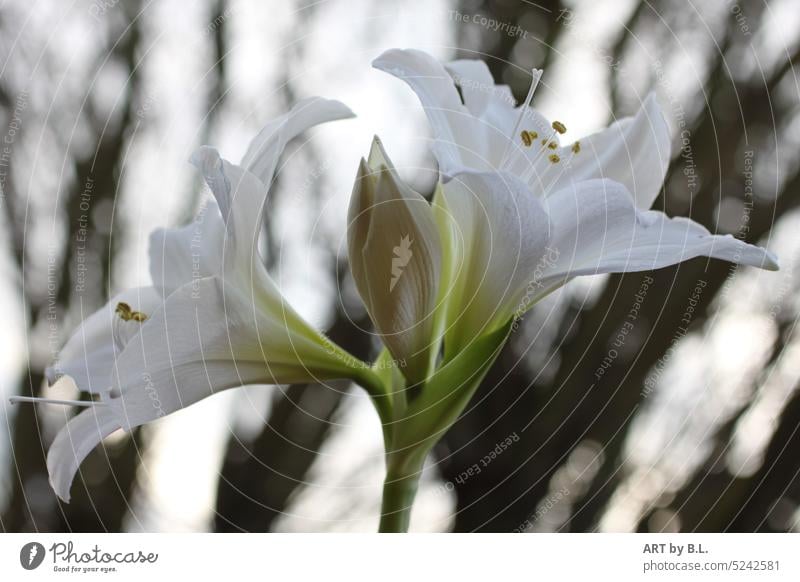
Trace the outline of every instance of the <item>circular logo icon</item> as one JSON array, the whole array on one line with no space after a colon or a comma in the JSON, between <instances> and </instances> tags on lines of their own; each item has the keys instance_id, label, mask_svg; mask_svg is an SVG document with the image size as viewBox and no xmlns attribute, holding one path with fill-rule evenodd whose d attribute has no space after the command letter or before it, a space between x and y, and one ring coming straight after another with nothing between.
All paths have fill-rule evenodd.
<instances>
[{"instance_id":1,"label":"circular logo icon","mask_svg":"<svg viewBox=\"0 0 800 582\"><path fill-rule=\"evenodd\" d=\"M20 562L23 568L27 570L32 570L41 565L45 557L45 549L43 545L37 542L29 542L23 546L20 552Z\"/></svg>"}]
</instances>

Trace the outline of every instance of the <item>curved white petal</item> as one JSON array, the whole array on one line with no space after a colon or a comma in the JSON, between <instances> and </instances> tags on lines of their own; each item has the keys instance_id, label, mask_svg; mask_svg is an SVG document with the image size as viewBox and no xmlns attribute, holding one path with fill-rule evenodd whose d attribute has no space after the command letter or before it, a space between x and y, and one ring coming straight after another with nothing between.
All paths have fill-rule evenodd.
<instances>
[{"instance_id":1,"label":"curved white petal","mask_svg":"<svg viewBox=\"0 0 800 582\"><path fill-rule=\"evenodd\" d=\"M230 241L225 240L226 235L224 226L216 201L209 201L190 224L177 228L157 228L151 234L149 240L149 268L154 285L165 298L178 287L200 278L221 274L223 261L223 250L226 244L231 245Z\"/></svg>"},{"instance_id":2,"label":"curved white petal","mask_svg":"<svg viewBox=\"0 0 800 582\"><path fill-rule=\"evenodd\" d=\"M411 384L425 380L435 357L434 348L438 343L433 336L434 320L441 268L441 246L431 207L425 199L402 182L377 138L374 142L368 166L362 159L349 210L348 245L351 268L356 285L379 334L395 359L403 363L402 370Z\"/></svg>"},{"instance_id":3,"label":"curved white petal","mask_svg":"<svg viewBox=\"0 0 800 582\"><path fill-rule=\"evenodd\" d=\"M81 463L86 457L102 440L120 427L117 417L110 408L103 406L96 406L83 411L68 421L64 427L59 431L47 454L47 465L50 484L56 494L65 502L69 502L71 485Z\"/></svg>"},{"instance_id":4,"label":"curved white petal","mask_svg":"<svg viewBox=\"0 0 800 582\"><path fill-rule=\"evenodd\" d=\"M287 144L295 137L313 126L326 122L354 117L353 112L341 102L317 97L312 97L297 102L290 112L268 123L251 142L241 162L242 167L252 173L268 186L271 182L280 157Z\"/></svg>"},{"instance_id":5,"label":"curved white petal","mask_svg":"<svg viewBox=\"0 0 800 582\"><path fill-rule=\"evenodd\" d=\"M449 354L457 352L479 335L493 331L508 321L516 311L531 277L547 251L550 229L548 218L540 200L531 194L527 186L514 176L501 173L466 173L459 175L443 186L441 201L436 202L443 207L437 211L447 248L451 249L452 262L447 268L454 281L453 291L448 299L445 347Z\"/></svg>"},{"instance_id":6,"label":"curved white petal","mask_svg":"<svg viewBox=\"0 0 800 582\"><path fill-rule=\"evenodd\" d=\"M623 185L612 180L586 180L549 196L545 201L553 227L553 237L550 244L559 257L548 266L543 278L545 288L574 276L616 272L628 272L658 269L700 256L706 256L769 269L777 269L776 257L764 249L750 245L731 236L712 235L698 223L684 218L670 218L658 211L640 211L634 205L632 198Z\"/></svg>"},{"instance_id":7,"label":"curved white petal","mask_svg":"<svg viewBox=\"0 0 800 582\"><path fill-rule=\"evenodd\" d=\"M228 271L240 270L248 276L254 262L258 262L258 253L257 246L263 220L262 214L267 192L267 186L253 174L221 158L217 150L209 146L202 146L196 150L192 156L191 161L200 171L216 200L228 238L225 243L230 243L230 250L226 249L223 260ZM229 262L232 257L235 262Z\"/></svg>"},{"instance_id":8,"label":"curved white petal","mask_svg":"<svg viewBox=\"0 0 800 582\"><path fill-rule=\"evenodd\" d=\"M478 167L486 170L483 160L484 141L482 139L482 131L471 113L463 104L451 76L445 69L442 64L430 55L418 50L391 49L385 52L372 62L374 67L397 77L407 83L418 96L431 126L436 142L435 154L441 166L446 169L462 167Z\"/></svg>"},{"instance_id":9,"label":"curved white petal","mask_svg":"<svg viewBox=\"0 0 800 582\"><path fill-rule=\"evenodd\" d=\"M485 62L481 60L462 59L445 63L445 68L451 75L454 81L460 88L464 104L473 116L482 117L490 106L499 103L513 108L515 102L508 86L495 85L491 72Z\"/></svg>"},{"instance_id":10,"label":"curved white petal","mask_svg":"<svg viewBox=\"0 0 800 582\"><path fill-rule=\"evenodd\" d=\"M456 60L445 65L459 86L468 109L479 121L475 129L481 132L486 170L507 171L521 177L541 175L553 168L548 156L556 152L551 147L560 147L560 137L547 118L527 104L517 106L510 89L504 85L495 85L486 62L479 60ZM468 168L446 168L443 172L446 179ZM522 137L522 132L528 132L528 136L535 136L529 144ZM542 191L538 184L534 184L533 192ZM473 167L473 171L480 171L482 167ZM535 77L534 83L538 83L539 77Z\"/></svg>"},{"instance_id":11,"label":"curved white petal","mask_svg":"<svg viewBox=\"0 0 800 582\"><path fill-rule=\"evenodd\" d=\"M113 390L107 403L120 411L122 427L135 426L187 406L218 391L251 383L268 384L300 382L352 377L360 364L317 334L314 342L282 319L271 317L241 294L239 290L214 278L207 278L180 288L170 295L162 307L145 322L139 334L128 343L116 362Z\"/></svg>"},{"instance_id":12,"label":"curved white petal","mask_svg":"<svg viewBox=\"0 0 800 582\"><path fill-rule=\"evenodd\" d=\"M263 210L268 189L263 182L250 172L221 158L215 149L205 146L196 151L192 160L200 169L216 200L222 213L226 233L223 243L223 263L221 277L224 282L234 286L262 311L285 322L311 339L317 338L318 334L289 304L267 272L259 253L258 245L263 221Z\"/></svg>"},{"instance_id":13,"label":"curved white petal","mask_svg":"<svg viewBox=\"0 0 800 582\"><path fill-rule=\"evenodd\" d=\"M134 321L123 322L116 313L117 306L121 303L125 303L133 310L149 315L156 311L163 301L160 295L153 287L141 287L127 290L115 296L103 307L84 320L78 327L61 350L57 362L47 368L45 374L50 385L63 375L67 375L73 378L82 391L98 394L106 392L110 389L112 371L116 357L130 338L138 332L141 323Z\"/></svg>"},{"instance_id":14,"label":"curved white petal","mask_svg":"<svg viewBox=\"0 0 800 582\"><path fill-rule=\"evenodd\" d=\"M194 152L190 161L200 170L217 203L209 203L192 223L180 229L160 229L154 232L150 241L151 274L155 284L165 296L180 286L206 276L219 275L227 281L238 285L273 310L291 311L265 270L258 252L258 243L263 221L263 209L271 182L280 157L289 141L311 127L323 122L352 117L353 113L341 102L314 97L300 101L286 114L268 123L252 141L240 167L224 160L214 148L203 146ZM300 318L293 313L290 319L299 324Z\"/></svg>"},{"instance_id":15,"label":"curved white petal","mask_svg":"<svg viewBox=\"0 0 800 582\"><path fill-rule=\"evenodd\" d=\"M552 180L557 173L557 168L544 180L547 188L559 189L583 180L605 178L621 183L633 196L637 209L649 209L661 190L671 158L671 143L669 127L654 93L650 93L635 116L619 120L606 129L580 140L580 151L574 155L569 145L558 152L562 159L569 160L568 169ZM548 182L556 182L552 186Z\"/></svg>"}]
</instances>

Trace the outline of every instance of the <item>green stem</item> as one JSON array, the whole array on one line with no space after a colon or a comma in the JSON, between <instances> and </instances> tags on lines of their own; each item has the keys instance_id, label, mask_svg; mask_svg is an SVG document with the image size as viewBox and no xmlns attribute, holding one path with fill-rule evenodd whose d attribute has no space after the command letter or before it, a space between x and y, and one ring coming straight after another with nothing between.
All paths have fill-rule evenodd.
<instances>
[{"instance_id":1,"label":"green stem","mask_svg":"<svg viewBox=\"0 0 800 582\"><path fill-rule=\"evenodd\" d=\"M421 468L406 471L395 469L387 458L387 474L384 482L379 533L404 533L408 531L414 499L416 495L421 474Z\"/></svg>"}]
</instances>

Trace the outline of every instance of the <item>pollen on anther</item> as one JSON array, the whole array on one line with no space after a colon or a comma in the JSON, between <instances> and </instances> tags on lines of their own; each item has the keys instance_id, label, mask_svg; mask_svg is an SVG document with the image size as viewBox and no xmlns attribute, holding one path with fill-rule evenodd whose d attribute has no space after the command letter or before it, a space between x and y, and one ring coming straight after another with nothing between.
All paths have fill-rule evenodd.
<instances>
[{"instance_id":1,"label":"pollen on anther","mask_svg":"<svg viewBox=\"0 0 800 582\"><path fill-rule=\"evenodd\" d=\"M572 145L571 151L575 154L579 153L581 148L580 143L581 142L577 141Z\"/></svg>"},{"instance_id":2,"label":"pollen on anther","mask_svg":"<svg viewBox=\"0 0 800 582\"><path fill-rule=\"evenodd\" d=\"M559 121L552 121L552 126L555 131L560 134L564 134L567 130L566 126L561 122Z\"/></svg>"},{"instance_id":3,"label":"pollen on anther","mask_svg":"<svg viewBox=\"0 0 800 582\"><path fill-rule=\"evenodd\" d=\"M115 313L124 321L129 321L144 322L148 317L147 315L141 312L132 310L129 304L120 301L115 308Z\"/></svg>"},{"instance_id":4,"label":"pollen on anther","mask_svg":"<svg viewBox=\"0 0 800 582\"><path fill-rule=\"evenodd\" d=\"M549 149L553 150L557 149L558 146L556 142L552 142L552 141L548 143L547 146Z\"/></svg>"},{"instance_id":5,"label":"pollen on anther","mask_svg":"<svg viewBox=\"0 0 800 582\"><path fill-rule=\"evenodd\" d=\"M556 154L552 154L548 156L548 158L552 164L558 163L560 161L560 157Z\"/></svg>"},{"instance_id":6,"label":"pollen on anther","mask_svg":"<svg viewBox=\"0 0 800 582\"><path fill-rule=\"evenodd\" d=\"M526 147L530 147L533 141L536 137L535 133L533 133L527 130L523 130L521 133L521 138L523 143Z\"/></svg>"}]
</instances>

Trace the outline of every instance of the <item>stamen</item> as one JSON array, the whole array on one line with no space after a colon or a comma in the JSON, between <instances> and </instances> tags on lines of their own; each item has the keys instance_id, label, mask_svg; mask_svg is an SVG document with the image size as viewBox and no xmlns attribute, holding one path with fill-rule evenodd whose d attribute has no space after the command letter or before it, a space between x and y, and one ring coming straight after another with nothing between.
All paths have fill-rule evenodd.
<instances>
[{"instance_id":1,"label":"stamen","mask_svg":"<svg viewBox=\"0 0 800 582\"><path fill-rule=\"evenodd\" d=\"M567 130L565 125L562 122L558 121L553 121L552 124L553 129L560 134L564 134Z\"/></svg>"},{"instance_id":2,"label":"stamen","mask_svg":"<svg viewBox=\"0 0 800 582\"><path fill-rule=\"evenodd\" d=\"M538 138L538 132L534 131L524 130L521 133L521 138L523 143L526 147L530 147L532 144L534 139Z\"/></svg>"},{"instance_id":3,"label":"stamen","mask_svg":"<svg viewBox=\"0 0 800 582\"><path fill-rule=\"evenodd\" d=\"M39 397L13 396L8 399L11 404L22 403L44 403L62 405L83 407L104 406L105 403L98 401L85 401L71 400L55 399Z\"/></svg>"},{"instance_id":4,"label":"stamen","mask_svg":"<svg viewBox=\"0 0 800 582\"><path fill-rule=\"evenodd\" d=\"M562 148L558 153L554 153L548 156L548 159L553 166L559 165L558 176L554 177L550 175L551 169L544 170L543 178L547 183L552 184L562 175L568 170L574 157L581 149L580 141L576 140L571 146ZM529 181L534 173L535 164L539 159L545 150L541 149L526 172L522 176L523 181ZM556 138L557 132L554 132L552 138ZM548 148L557 149L552 147L548 144ZM558 143L554 141L550 143Z\"/></svg>"},{"instance_id":5,"label":"stamen","mask_svg":"<svg viewBox=\"0 0 800 582\"><path fill-rule=\"evenodd\" d=\"M130 321L143 322L149 317L142 312L132 310L129 304L123 302L119 302L116 307L115 312L123 321Z\"/></svg>"},{"instance_id":6,"label":"stamen","mask_svg":"<svg viewBox=\"0 0 800 582\"><path fill-rule=\"evenodd\" d=\"M524 102L520 108L520 112L514 128L511 133L511 137L508 141L504 152L500 162L500 168L503 168L513 143L513 136L517 136L524 117L529 107L536 89L544 71L540 69L534 69L532 72L532 81L528 93Z\"/></svg>"},{"instance_id":7,"label":"stamen","mask_svg":"<svg viewBox=\"0 0 800 582\"><path fill-rule=\"evenodd\" d=\"M117 314L124 320L128 320L130 318L131 308L128 304L123 302L119 302L116 307L115 312Z\"/></svg>"},{"instance_id":8,"label":"stamen","mask_svg":"<svg viewBox=\"0 0 800 582\"><path fill-rule=\"evenodd\" d=\"M549 149L553 150L557 149L558 145L556 142L555 142L552 141L548 143L547 146Z\"/></svg>"}]
</instances>

